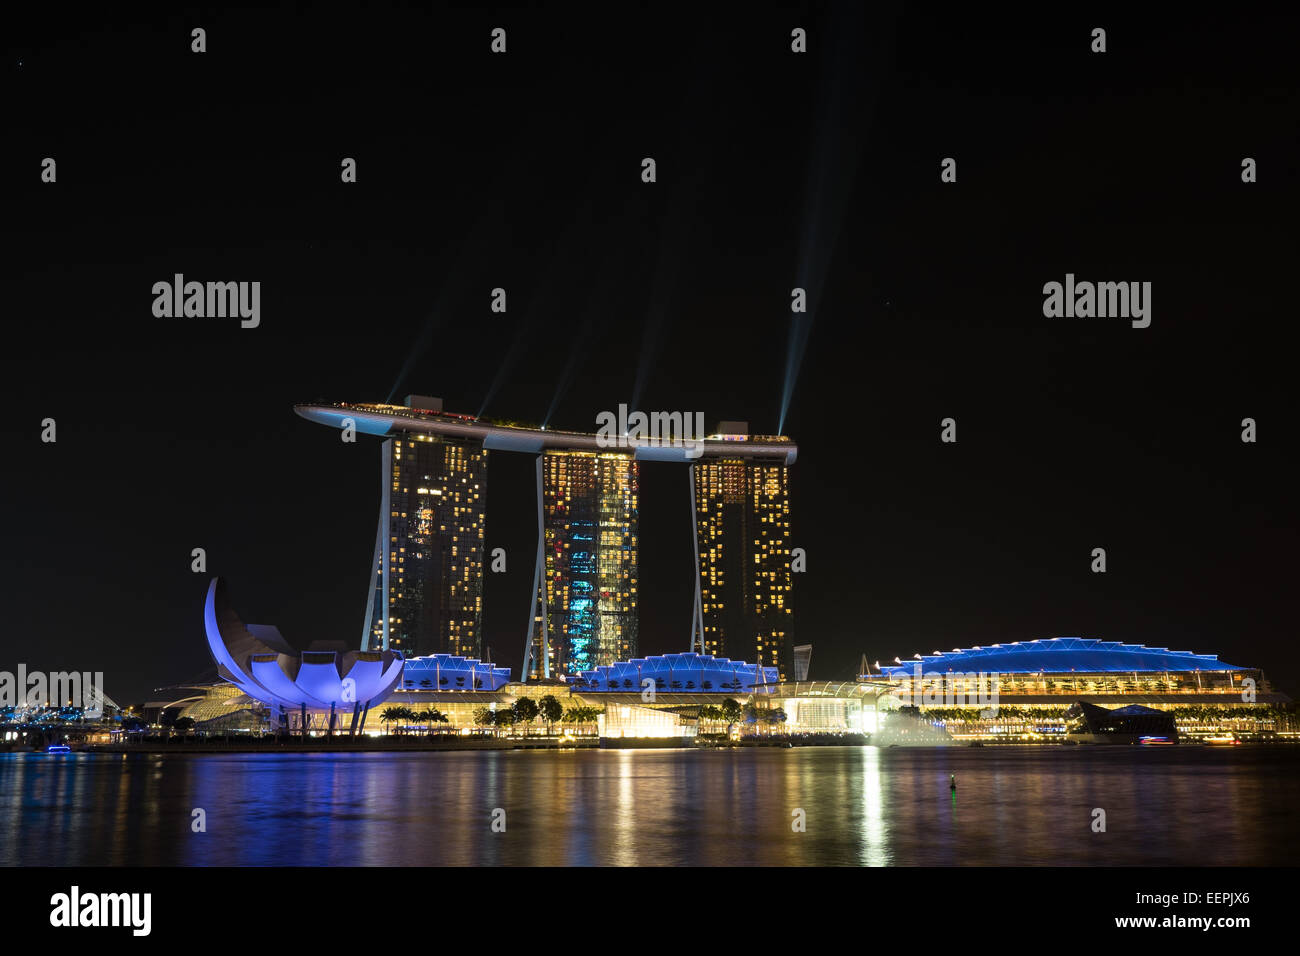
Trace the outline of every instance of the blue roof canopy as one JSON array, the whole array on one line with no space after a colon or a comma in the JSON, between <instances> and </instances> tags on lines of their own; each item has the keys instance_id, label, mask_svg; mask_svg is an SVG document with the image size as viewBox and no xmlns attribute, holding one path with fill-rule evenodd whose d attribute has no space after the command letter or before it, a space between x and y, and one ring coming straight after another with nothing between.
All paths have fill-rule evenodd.
<instances>
[{"instance_id":1,"label":"blue roof canopy","mask_svg":"<svg viewBox=\"0 0 1300 956\"><path fill-rule=\"evenodd\" d=\"M653 679L657 689L690 692L753 692L755 688L778 684L779 672L777 667L760 667L754 664L690 652L683 652L622 661L582 671L574 683L580 689L641 692L644 679Z\"/></svg>"},{"instance_id":2,"label":"blue roof canopy","mask_svg":"<svg viewBox=\"0 0 1300 956\"><path fill-rule=\"evenodd\" d=\"M919 664L922 675L941 674L949 672L1050 673L1153 672L1176 671L1221 671L1250 669L1220 661L1216 656L1094 639L1062 637L971 648L936 654L881 668L883 675L894 677L910 677Z\"/></svg>"},{"instance_id":3,"label":"blue roof canopy","mask_svg":"<svg viewBox=\"0 0 1300 956\"><path fill-rule=\"evenodd\" d=\"M441 653L406 660L402 682L402 687L410 689L457 690L497 690L509 682L510 672L508 667L495 666L477 659Z\"/></svg>"}]
</instances>

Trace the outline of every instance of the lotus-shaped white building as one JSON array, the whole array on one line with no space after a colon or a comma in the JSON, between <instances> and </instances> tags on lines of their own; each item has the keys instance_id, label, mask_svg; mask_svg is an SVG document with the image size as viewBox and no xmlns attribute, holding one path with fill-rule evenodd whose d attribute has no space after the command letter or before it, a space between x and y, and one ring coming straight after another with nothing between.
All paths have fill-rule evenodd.
<instances>
[{"instance_id":1,"label":"lotus-shaped white building","mask_svg":"<svg viewBox=\"0 0 1300 956\"><path fill-rule=\"evenodd\" d=\"M329 711L331 731L337 709L352 711L352 729L355 733L358 715L383 702L391 694L403 672L403 655L396 650L372 651L322 649L319 643L300 653L289 646L275 626L245 625L230 605L225 584L220 578L214 578L209 587L205 608L205 627L208 644L220 676L250 696L271 706L273 723L287 723L287 714L296 711L301 715L301 726L308 724L307 711Z\"/></svg>"}]
</instances>

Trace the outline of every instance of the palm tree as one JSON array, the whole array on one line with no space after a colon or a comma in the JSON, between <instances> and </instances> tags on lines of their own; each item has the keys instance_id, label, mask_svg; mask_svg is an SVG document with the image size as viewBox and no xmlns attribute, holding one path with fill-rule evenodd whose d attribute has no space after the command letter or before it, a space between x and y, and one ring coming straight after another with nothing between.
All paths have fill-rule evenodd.
<instances>
[{"instance_id":1,"label":"palm tree","mask_svg":"<svg viewBox=\"0 0 1300 956\"><path fill-rule=\"evenodd\" d=\"M577 716L579 708L576 706L572 706L564 710L562 721L563 725L578 724L578 716Z\"/></svg>"},{"instance_id":2,"label":"palm tree","mask_svg":"<svg viewBox=\"0 0 1300 956\"><path fill-rule=\"evenodd\" d=\"M428 707L418 713L417 717L426 723L426 735L432 735L435 724L446 721L446 719L436 708Z\"/></svg>"},{"instance_id":3,"label":"palm tree","mask_svg":"<svg viewBox=\"0 0 1300 956\"><path fill-rule=\"evenodd\" d=\"M715 722L721 719L721 709L712 705L704 705L699 708L698 715L698 720L702 726L707 722Z\"/></svg>"},{"instance_id":4,"label":"palm tree","mask_svg":"<svg viewBox=\"0 0 1300 956\"><path fill-rule=\"evenodd\" d=\"M563 713L563 722L578 725L580 730L582 724L595 722L602 711L598 708L587 706L573 706Z\"/></svg>"},{"instance_id":5,"label":"palm tree","mask_svg":"<svg viewBox=\"0 0 1300 956\"><path fill-rule=\"evenodd\" d=\"M381 723L388 724L388 733L392 730L391 726L393 722L397 721L403 718L403 708L396 706L391 706L384 709L380 717Z\"/></svg>"},{"instance_id":6,"label":"palm tree","mask_svg":"<svg viewBox=\"0 0 1300 956\"><path fill-rule=\"evenodd\" d=\"M417 717L416 712L409 706L402 705L398 707L399 715L399 720L402 722L398 732L404 735L409 733L410 725Z\"/></svg>"}]
</instances>

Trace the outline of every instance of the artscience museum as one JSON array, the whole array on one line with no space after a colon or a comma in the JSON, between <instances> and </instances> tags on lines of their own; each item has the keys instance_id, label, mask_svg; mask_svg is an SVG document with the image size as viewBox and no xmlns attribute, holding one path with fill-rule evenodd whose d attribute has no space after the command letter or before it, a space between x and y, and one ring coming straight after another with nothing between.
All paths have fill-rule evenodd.
<instances>
[{"instance_id":1,"label":"artscience museum","mask_svg":"<svg viewBox=\"0 0 1300 956\"><path fill-rule=\"evenodd\" d=\"M343 646L318 641L302 652L291 648L275 626L245 625L231 606L225 584L220 578L214 578L209 587L205 607L205 627L208 643L220 677L240 688L247 696L270 706L273 726L289 726L291 713L303 728L328 711L328 730L333 731L341 713L350 716L352 733L371 707L383 702L392 692L404 672L401 652L343 650Z\"/></svg>"}]
</instances>

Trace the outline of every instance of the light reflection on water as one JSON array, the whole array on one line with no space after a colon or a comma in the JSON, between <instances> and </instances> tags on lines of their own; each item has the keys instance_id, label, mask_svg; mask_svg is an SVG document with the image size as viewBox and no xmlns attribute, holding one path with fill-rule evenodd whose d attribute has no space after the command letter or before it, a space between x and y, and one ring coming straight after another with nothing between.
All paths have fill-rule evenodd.
<instances>
[{"instance_id":1,"label":"light reflection on water","mask_svg":"<svg viewBox=\"0 0 1300 956\"><path fill-rule=\"evenodd\" d=\"M811 865L1289 865L1300 831L1294 808L1300 795L1300 747L1142 749L1137 747L888 749L828 747L784 749L324 754L96 755L0 754L0 864L7 865ZM206 833L191 832L192 809L206 810ZM1107 833L1091 831L1094 807L1106 810ZM494 807L506 812L506 833L490 829ZM792 828L795 810L804 811L806 833ZM955 798L948 786L953 772L959 782Z\"/></svg>"}]
</instances>

